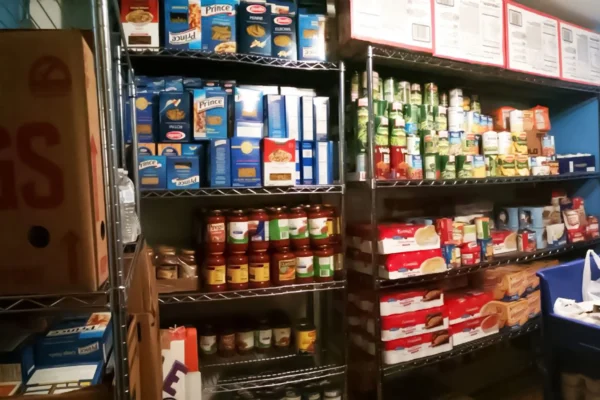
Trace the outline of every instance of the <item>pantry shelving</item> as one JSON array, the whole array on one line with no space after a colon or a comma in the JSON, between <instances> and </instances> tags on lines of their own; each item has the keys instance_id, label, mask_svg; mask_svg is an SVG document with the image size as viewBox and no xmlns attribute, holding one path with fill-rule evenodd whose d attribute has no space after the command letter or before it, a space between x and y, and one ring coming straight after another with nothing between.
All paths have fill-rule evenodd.
<instances>
[{"instance_id":1,"label":"pantry shelving","mask_svg":"<svg viewBox=\"0 0 600 400\"><path fill-rule=\"evenodd\" d=\"M226 188L205 188L190 190L141 190L141 198L176 198L199 197L208 197L250 195L254 196L275 195L312 194L340 194L344 193L344 185L307 185L283 187L266 187Z\"/></svg>"}]
</instances>

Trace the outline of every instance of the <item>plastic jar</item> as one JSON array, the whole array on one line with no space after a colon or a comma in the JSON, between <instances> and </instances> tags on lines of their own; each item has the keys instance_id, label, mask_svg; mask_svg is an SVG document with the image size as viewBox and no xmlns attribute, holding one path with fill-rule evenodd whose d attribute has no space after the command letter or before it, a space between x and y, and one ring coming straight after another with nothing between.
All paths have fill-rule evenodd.
<instances>
[{"instance_id":1,"label":"plastic jar","mask_svg":"<svg viewBox=\"0 0 600 400\"><path fill-rule=\"evenodd\" d=\"M193 278L197 277L197 266L195 254L195 251L191 249L180 249L178 256L178 278Z\"/></svg>"},{"instance_id":2,"label":"plastic jar","mask_svg":"<svg viewBox=\"0 0 600 400\"><path fill-rule=\"evenodd\" d=\"M255 339L254 339L256 351L260 353L264 353L271 349L272 345L272 332L271 325L267 317L261 317L258 321L257 327L255 331Z\"/></svg>"},{"instance_id":3,"label":"plastic jar","mask_svg":"<svg viewBox=\"0 0 600 400\"><path fill-rule=\"evenodd\" d=\"M290 246L288 216L285 207L274 207L269 209L269 242L271 248L277 249Z\"/></svg>"},{"instance_id":4,"label":"plastic jar","mask_svg":"<svg viewBox=\"0 0 600 400\"><path fill-rule=\"evenodd\" d=\"M233 290L240 290L247 289L249 285L248 280L248 257L244 254L233 253L228 257L227 262L227 269L226 273L227 277L227 285L228 289Z\"/></svg>"},{"instance_id":5,"label":"plastic jar","mask_svg":"<svg viewBox=\"0 0 600 400\"><path fill-rule=\"evenodd\" d=\"M201 353L205 355L211 355L217 353L217 337L216 332L212 324L205 324L200 328L199 333L200 338L199 340Z\"/></svg>"},{"instance_id":6,"label":"plastic jar","mask_svg":"<svg viewBox=\"0 0 600 400\"><path fill-rule=\"evenodd\" d=\"M270 259L269 254L265 251L261 252L256 252L250 253L248 257L249 263L249 284L250 288L262 288L271 286L270 279Z\"/></svg>"},{"instance_id":7,"label":"plastic jar","mask_svg":"<svg viewBox=\"0 0 600 400\"><path fill-rule=\"evenodd\" d=\"M333 244L333 248L334 278L336 280L343 280L345 276L344 265L344 260L343 247L342 243L337 243Z\"/></svg>"},{"instance_id":8,"label":"plastic jar","mask_svg":"<svg viewBox=\"0 0 600 400\"><path fill-rule=\"evenodd\" d=\"M249 213L248 229L249 239L250 237L249 247L251 251L266 251L269 247L269 217L264 209L254 209Z\"/></svg>"},{"instance_id":9,"label":"plastic jar","mask_svg":"<svg viewBox=\"0 0 600 400\"><path fill-rule=\"evenodd\" d=\"M245 253L248 248L248 217L243 210L233 210L227 217L227 248L230 253Z\"/></svg>"},{"instance_id":10,"label":"plastic jar","mask_svg":"<svg viewBox=\"0 0 600 400\"><path fill-rule=\"evenodd\" d=\"M281 247L271 255L271 276L274 284L278 286L293 284L295 283L296 273L296 257L294 253L289 250L289 247Z\"/></svg>"},{"instance_id":11,"label":"plastic jar","mask_svg":"<svg viewBox=\"0 0 600 400\"><path fill-rule=\"evenodd\" d=\"M314 325L310 321L306 319L301 319L298 323L295 330L295 336L296 350L298 354L314 354L316 345L317 337L316 329Z\"/></svg>"},{"instance_id":12,"label":"plastic jar","mask_svg":"<svg viewBox=\"0 0 600 400\"><path fill-rule=\"evenodd\" d=\"M329 232L327 222L327 212L321 205L313 205L308 213L308 222L310 241L312 246L317 247L328 245L330 243L329 238Z\"/></svg>"},{"instance_id":13,"label":"plastic jar","mask_svg":"<svg viewBox=\"0 0 600 400\"><path fill-rule=\"evenodd\" d=\"M219 332L218 343L218 350L219 356L224 357L231 357L235 356L236 352L235 330L229 327L225 327Z\"/></svg>"},{"instance_id":14,"label":"plastic jar","mask_svg":"<svg viewBox=\"0 0 600 400\"><path fill-rule=\"evenodd\" d=\"M314 276L313 259L314 255L312 250L308 247L304 247L304 248L296 250L294 253L296 257L296 283L302 284L303 283L310 283L314 282Z\"/></svg>"},{"instance_id":15,"label":"plastic jar","mask_svg":"<svg viewBox=\"0 0 600 400\"><path fill-rule=\"evenodd\" d=\"M226 258L221 254L212 254L207 257L204 272L204 277L205 289L209 292L219 292L227 290L226 277Z\"/></svg>"},{"instance_id":16,"label":"plastic jar","mask_svg":"<svg viewBox=\"0 0 600 400\"><path fill-rule=\"evenodd\" d=\"M334 263L333 259L334 251L332 246L324 246L314 250L314 272L316 282L322 282L333 281L334 277Z\"/></svg>"},{"instance_id":17,"label":"plastic jar","mask_svg":"<svg viewBox=\"0 0 600 400\"><path fill-rule=\"evenodd\" d=\"M328 232L330 240L330 243L339 243L341 236L341 222L340 217L335 206L328 204L324 204L323 207L327 213L327 218Z\"/></svg>"},{"instance_id":18,"label":"plastic jar","mask_svg":"<svg viewBox=\"0 0 600 400\"><path fill-rule=\"evenodd\" d=\"M225 251L226 243L226 233L225 224L226 218L221 210L213 210L208 213L206 220L206 236L205 241L208 254L221 254Z\"/></svg>"},{"instance_id":19,"label":"plastic jar","mask_svg":"<svg viewBox=\"0 0 600 400\"><path fill-rule=\"evenodd\" d=\"M174 248L167 246L159 248L159 252L156 257L156 279L177 279L178 275L178 266L179 262Z\"/></svg>"},{"instance_id":20,"label":"plastic jar","mask_svg":"<svg viewBox=\"0 0 600 400\"><path fill-rule=\"evenodd\" d=\"M296 249L311 245L310 244L308 229L308 224L307 215L305 211L302 207L298 206L290 209L288 214L289 228L289 235L292 246Z\"/></svg>"}]
</instances>

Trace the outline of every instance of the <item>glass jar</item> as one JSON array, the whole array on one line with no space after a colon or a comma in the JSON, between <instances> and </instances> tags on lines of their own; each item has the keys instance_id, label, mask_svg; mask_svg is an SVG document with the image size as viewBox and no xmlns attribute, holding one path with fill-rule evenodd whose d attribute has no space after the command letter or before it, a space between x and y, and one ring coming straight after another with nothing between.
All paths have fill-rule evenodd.
<instances>
[{"instance_id":1,"label":"glass jar","mask_svg":"<svg viewBox=\"0 0 600 400\"><path fill-rule=\"evenodd\" d=\"M199 331L200 338L199 340L201 353L205 355L211 355L217 353L217 338L216 331L213 325L209 324L204 324Z\"/></svg>"},{"instance_id":2,"label":"glass jar","mask_svg":"<svg viewBox=\"0 0 600 400\"><path fill-rule=\"evenodd\" d=\"M243 322L238 328L236 332L236 344L237 352L241 355L248 354L253 351L255 346L254 337L254 328L247 322Z\"/></svg>"},{"instance_id":3,"label":"glass jar","mask_svg":"<svg viewBox=\"0 0 600 400\"><path fill-rule=\"evenodd\" d=\"M249 254L249 284L250 288L262 288L270 286L270 258L269 254L265 251L261 252L254 252Z\"/></svg>"},{"instance_id":4,"label":"glass jar","mask_svg":"<svg viewBox=\"0 0 600 400\"><path fill-rule=\"evenodd\" d=\"M248 278L248 257L244 254L232 253L227 260L227 269L226 273L227 277L227 286L229 290L240 290L247 289L249 285Z\"/></svg>"},{"instance_id":5,"label":"glass jar","mask_svg":"<svg viewBox=\"0 0 600 400\"><path fill-rule=\"evenodd\" d=\"M290 246L289 231L288 216L284 207L274 207L269 210L269 243L272 248L277 249Z\"/></svg>"},{"instance_id":6,"label":"glass jar","mask_svg":"<svg viewBox=\"0 0 600 400\"><path fill-rule=\"evenodd\" d=\"M313 323L306 319L301 319L298 323L295 330L296 335L296 350L298 354L314 354L316 345L317 337L316 329Z\"/></svg>"},{"instance_id":7,"label":"glass jar","mask_svg":"<svg viewBox=\"0 0 600 400\"><path fill-rule=\"evenodd\" d=\"M264 209L254 209L249 213L248 231L250 240L249 247L251 251L260 252L266 251L269 247L269 217Z\"/></svg>"},{"instance_id":8,"label":"glass jar","mask_svg":"<svg viewBox=\"0 0 600 400\"><path fill-rule=\"evenodd\" d=\"M310 283L314 282L314 276L313 259L314 255L312 250L308 246L297 250L294 253L296 257L296 283L303 284Z\"/></svg>"},{"instance_id":9,"label":"glass jar","mask_svg":"<svg viewBox=\"0 0 600 400\"><path fill-rule=\"evenodd\" d=\"M159 248L159 251L156 257L156 279L177 279L178 275L178 264L179 262L176 253L175 248L169 247L164 246Z\"/></svg>"},{"instance_id":10,"label":"glass jar","mask_svg":"<svg viewBox=\"0 0 600 400\"><path fill-rule=\"evenodd\" d=\"M271 325L267 317L263 317L258 320L257 326L255 332L255 347L256 351L260 353L264 353L271 349L272 345L272 340L273 334L272 330Z\"/></svg>"},{"instance_id":11,"label":"glass jar","mask_svg":"<svg viewBox=\"0 0 600 400\"><path fill-rule=\"evenodd\" d=\"M221 254L212 254L207 257L204 272L204 281L205 289L209 292L220 292L225 291L227 287L226 282L226 262L225 257Z\"/></svg>"},{"instance_id":12,"label":"glass jar","mask_svg":"<svg viewBox=\"0 0 600 400\"><path fill-rule=\"evenodd\" d=\"M327 400L342 400L342 393L340 389L336 387L329 387L324 389L324 399Z\"/></svg>"},{"instance_id":13,"label":"glass jar","mask_svg":"<svg viewBox=\"0 0 600 400\"><path fill-rule=\"evenodd\" d=\"M333 248L334 278L336 280L342 280L345 278L344 263L343 244L338 242L338 243L333 244Z\"/></svg>"},{"instance_id":14,"label":"glass jar","mask_svg":"<svg viewBox=\"0 0 600 400\"><path fill-rule=\"evenodd\" d=\"M330 243L329 238L329 232L327 222L327 211L320 205L312 205L308 214L308 222L310 241L312 246L316 247L328 245Z\"/></svg>"},{"instance_id":15,"label":"glass jar","mask_svg":"<svg viewBox=\"0 0 600 400\"><path fill-rule=\"evenodd\" d=\"M309 246L310 242L308 231L308 222L306 213L302 207L298 206L290 209L288 214L289 228L289 234L291 243L294 248L297 249L307 246Z\"/></svg>"},{"instance_id":16,"label":"glass jar","mask_svg":"<svg viewBox=\"0 0 600 400\"><path fill-rule=\"evenodd\" d=\"M197 264L196 262L195 251L191 249L180 249L178 257L178 278L193 278L197 277Z\"/></svg>"},{"instance_id":17,"label":"glass jar","mask_svg":"<svg viewBox=\"0 0 600 400\"><path fill-rule=\"evenodd\" d=\"M218 350L219 356L224 357L231 357L235 356L236 352L235 330L230 327L223 327L219 333L218 342Z\"/></svg>"},{"instance_id":18,"label":"glass jar","mask_svg":"<svg viewBox=\"0 0 600 400\"><path fill-rule=\"evenodd\" d=\"M338 243L341 238L341 224L340 215L339 215L336 207L332 205L328 204L324 204L323 207L327 214L327 221L329 238L331 243Z\"/></svg>"},{"instance_id":19,"label":"glass jar","mask_svg":"<svg viewBox=\"0 0 600 400\"><path fill-rule=\"evenodd\" d=\"M245 253L248 248L248 217L243 210L233 210L227 217L227 248L230 253Z\"/></svg>"},{"instance_id":20,"label":"glass jar","mask_svg":"<svg viewBox=\"0 0 600 400\"><path fill-rule=\"evenodd\" d=\"M324 246L314 250L314 262L315 280L318 282L322 282L333 281L334 271L333 272L334 264L333 259L334 251L332 246Z\"/></svg>"},{"instance_id":21,"label":"glass jar","mask_svg":"<svg viewBox=\"0 0 600 400\"><path fill-rule=\"evenodd\" d=\"M296 267L296 258L293 252L289 251L289 247L281 247L271 255L271 277L275 286L281 286L295 283Z\"/></svg>"},{"instance_id":22,"label":"glass jar","mask_svg":"<svg viewBox=\"0 0 600 400\"><path fill-rule=\"evenodd\" d=\"M272 326L273 338L273 344L276 350L281 350L288 349L290 345L291 341L291 325L286 317L282 315L277 317L274 321Z\"/></svg>"},{"instance_id":23,"label":"glass jar","mask_svg":"<svg viewBox=\"0 0 600 400\"><path fill-rule=\"evenodd\" d=\"M208 213L206 220L206 247L208 254L221 254L225 251L226 241L225 216L221 210L213 210Z\"/></svg>"},{"instance_id":24,"label":"glass jar","mask_svg":"<svg viewBox=\"0 0 600 400\"><path fill-rule=\"evenodd\" d=\"M321 395L319 391L315 389L309 389L303 394L303 398L307 400L321 400Z\"/></svg>"}]
</instances>

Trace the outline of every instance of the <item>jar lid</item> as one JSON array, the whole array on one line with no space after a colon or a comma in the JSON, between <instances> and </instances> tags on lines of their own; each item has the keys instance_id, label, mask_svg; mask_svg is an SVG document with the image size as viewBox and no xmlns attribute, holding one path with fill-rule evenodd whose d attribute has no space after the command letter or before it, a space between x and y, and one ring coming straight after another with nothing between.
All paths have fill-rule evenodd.
<instances>
[{"instance_id":1,"label":"jar lid","mask_svg":"<svg viewBox=\"0 0 600 400\"><path fill-rule=\"evenodd\" d=\"M165 245L161 245L157 247L157 253L175 253L175 247Z\"/></svg>"},{"instance_id":2,"label":"jar lid","mask_svg":"<svg viewBox=\"0 0 600 400\"><path fill-rule=\"evenodd\" d=\"M275 212L282 212L286 210L286 207L282 206L278 206L276 207L272 207L271 206L270 211Z\"/></svg>"},{"instance_id":3,"label":"jar lid","mask_svg":"<svg viewBox=\"0 0 600 400\"><path fill-rule=\"evenodd\" d=\"M180 253L182 254L189 255L195 255L195 250L191 249L180 249Z\"/></svg>"},{"instance_id":4,"label":"jar lid","mask_svg":"<svg viewBox=\"0 0 600 400\"><path fill-rule=\"evenodd\" d=\"M315 329L313 324L310 320L303 318L305 319L302 319L298 320L297 325L297 330L310 330Z\"/></svg>"},{"instance_id":5,"label":"jar lid","mask_svg":"<svg viewBox=\"0 0 600 400\"><path fill-rule=\"evenodd\" d=\"M245 211L241 209L236 209L238 210L232 210L231 209L230 214L239 215L245 215Z\"/></svg>"},{"instance_id":6,"label":"jar lid","mask_svg":"<svg viewBox=\"0 0 600 400\"><path fill-rule=\"evenodd\" d=\"M322 206L318 204L317 204L310 206L310 210L312 211L314 211L312 210L317 211L321 210Z\"/></svg>"},{"instance_id":7,"label":"jar lid","mask_svg":"<svg viewBox=\"0 0 600 400\"><path fill-rule=\"evenodd\" d=\"M224 212L222 210L218 209L213 209L215 210L210 210L209 215L220 215Z\"/></svg>"},{"instance_id":8,"label":"jar lid","mask_svg":"<svg viewBox=\"0 0 600 400\"><path fill-rule=\"evenodd\" d=\"M256 212L265 213L266 211L267 210L262 208L258 208L256 209L252 209L251 212Z\"/></svg>"}]
</instances>

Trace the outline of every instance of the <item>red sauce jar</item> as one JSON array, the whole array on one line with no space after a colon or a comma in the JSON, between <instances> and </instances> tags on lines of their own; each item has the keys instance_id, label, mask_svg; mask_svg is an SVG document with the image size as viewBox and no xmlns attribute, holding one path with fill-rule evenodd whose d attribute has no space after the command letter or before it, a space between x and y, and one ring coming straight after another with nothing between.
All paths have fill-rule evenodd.
<instances>
[{"instance_id":1,"label":"red sauce jar","mask_svg":"<svg viewBox=\"0 0 600 400\"><path fill-rule=\"evenodd\" d=\"M248 248L248 217L243 210L233 210L227 217L227 246L230 253L245 253Z\"/></svg>"},{"instance_id":2,"label":"red sauce jar","mask_svg":"<svg viewBox=\"0 0 600 400\"><path fill-rule=\"evenodd\" d=\"M341 236L341 224L340 217L337 211L337 208L332 205L328 204L324 204L323 207L327 214L327 218L328 232L330 240L330 243L339 243Z\"/></svg>"},{"instance_id":3,"label":"red sauce jar","mask_svg":"<svg viewBox=\"0 0 600 400\"><path fill-rule=\"evenodd\" d=\"M225 257L221 254L211 254L206 259L206 263L204 269L204 279L205 289L209 292L218 292L225 291L227 287L226 284L226 262Z\"/></svg>"},{"instance_id":4,"label":"red sauce jar","mask_svg":"<svg viewBox=\"0 0 600 400\"><path fill-rule=\"evenodd\" d=\"M314 262L315 280L318 282L322 282L333 281L334 277L334 263L333 258L334 252L333 247L329 246L324 246L314 250Z\"/></svg>"},{"instance_id":5,"label":"red sauce jar","mask_svg":"<svg viewBox=\"0 0 600 400\"><path fill-rule=\"evenodd\" d=\"M269 221L269 217L264 209L255 209L250 212L248 224L249 244L250 251L261 252L266 251L269 247L269 232L268 227Z\"/></svg>"},{"instance_id":6,"label":"red sauce jar","mask_svg":"<svg viewBox=\"0 0 600 400\"><path fill-rule=\"evenodd\" d=\"M285 207L274 207L269 209L269 241L272 248L277 249L290 246L288 216Z\"/></svg>"},{"instance_id":7,"label":"red sauce jar","mask_svg":"<svg viewBox=\"0 0 600 400\"><path fill-rule=\"evenodd\" d=\"M289 235L291 243L294 248L299 249L310 245L310 241L308 231L308 224L307 215L303 208L299 206L290 209L288 215Z\"/></svg>"},{"instance_id":8,"label":"red sauce jar","mask_svg":"<svg viewBox=\"0 0 600 400\"><path fill-rule=\"evenodd\" d=\"M221 254L225 251L226 243L225 216L221 210L211 210L207 216L206 221L206 237L205 241L208 254Z\"/></svg>"},{"instance_id":9,"label":"red sauce jar","mask_svg":"<svg viewBox=\"0 0 600 400\"><path fill-rule=\"evenodd\" d=\"M314 276L313 259L314 255L312 250L308 246L297 250L294 253L296 257L296 283L310 283L314 282Z\"/></svg>"},{"instance_id":10,"label":"red sauce jar","mask_svg":"<svg viewBox=\"0 0 600 400\"><path fill-rule=\"evenodd\" d=\"M336 280L343 280L345 276L344 265L344 258L342 242L333 244L334 278Z\"/></svg>"},{"instance_id":11,"label":"red sauce jar","mask_svg":"<svg viewBox=\"0 0 600 400\"><path fill-rule=\"evenodd\" d=\"M226 272L227 278L227 287L231 290L238 290L247 289L249 285L248 278L248 258L245 254L233 253L227 258L227 268Z\"/></svg>"},{"instance_id":12,"label":"red sauce jar","mask_svg":"<svg viewBox=\"0 0 600 400\"><path fill-rule=\"evenodd\" d=\"M261 252L254 252L249 254L249 284L250 288L262 288L270 286L270 259L269 254L265 251Z\"/></svg>"},{"instance_id":13,"label":"red sauce jar","mask_svg":"<svg viewBox=\"0 0 600 400\"><path fill-rule=\"evenodd\" d=\"M328 216L328 212L320 205L312 205L308 213L308 222L310 241L312 246L317 247L328 245L330 244L329 235L329 231L327 222Z\"/></svg>"},{"instance_id":14,"label":"red sauce jar","mask_svg":"<svg viewBox=\"0 0 600 400\"><path fill-rule=\"evenodd\" d=\"M278 286L293 284L295 283L296 273L296 257L294 253L289 250L289 247L281 247L271 255L271 275L274 284Z\"/></svg>"}]
</instances>

